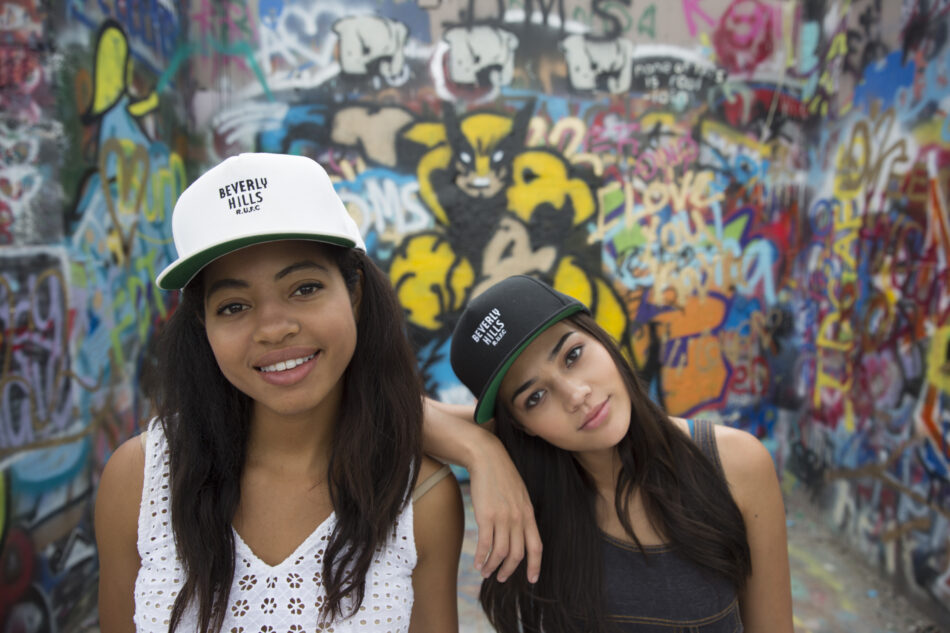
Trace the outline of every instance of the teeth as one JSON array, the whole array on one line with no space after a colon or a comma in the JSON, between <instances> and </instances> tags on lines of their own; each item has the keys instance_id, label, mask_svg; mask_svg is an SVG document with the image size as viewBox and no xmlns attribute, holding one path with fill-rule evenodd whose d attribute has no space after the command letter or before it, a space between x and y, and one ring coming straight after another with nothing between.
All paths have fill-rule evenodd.
<instances>
[{"instance_id":1,"label":"teeth","mask_svg":"<svg viewBox=\"0 0 950 633\"><path fill-rule=\"evenodd\" d=\"M305 357L278 362L272 365L259 368L259 371L266 372L284 371L285 370L291 369L308 361L314 358L315 354L310 355Z\"/></svg>"}]
</instances>

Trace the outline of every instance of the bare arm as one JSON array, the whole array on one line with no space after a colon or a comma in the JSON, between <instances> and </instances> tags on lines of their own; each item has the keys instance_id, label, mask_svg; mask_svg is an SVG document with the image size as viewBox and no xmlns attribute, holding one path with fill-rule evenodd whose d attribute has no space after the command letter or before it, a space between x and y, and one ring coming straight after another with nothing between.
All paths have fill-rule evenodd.
<instances>
[{"instance_id":1,"label":"bare arm","mask_svg":"<svg viewBox=\"0 0 950 633\"><path fill-rule=\"evenodd\" d=\"M474 556L476 569L486 578L497 570L496 578L503 583L515 570L521 561L526 558L526 573L530 582L536 582L540 572L542 547L530 499L521 477L501 443L491 431L491 423L480 425L474 423L472 406L446 404L426 398L424 426L424 451L445 461L465 467L469 472L471 479L471 492L476 523L478 528L478 539Z\"/></svg>"},{"instance_id":2,"label":"bare arm","mask_svg":"<svg viewBox=\"0 0 950 633\"><path fill-rule=\"evenodd\" d=\"M792 605L784 503L771 455L758 439L743 431L726 427L717 427L717 440L723 465L731 490L744 519L751 554L752 572L740 597L740 608L745 631L749 633L793 633Z\"/></svg>"},{"instance_id":3,"label":"bare arm","mask_svg":"<svg viewBox=\"0 0 950 633\"><path fill-rule=\"evenodd\" d=\"M122 633L134 631L133 617L134 611L134 584L141 563L137 549L137 526L144 474L144 451L139 437L133 437L122 444L110 458L104 469L98 488L95 509L94 523L100 568L98 600L101 633Z\"/></svg>"},{"instance_id":4,"label":"bare arm","mask_svg":"<svg viewBox=\"0 0 950 633\"><path fill-rule=\"evenodd\" d=\"M463 536L464 518L460 489L454 476L446 476L414 502L414 535L417 552L417 563L412 576L414 600L410 625L411 633L438 633L458 630L457 593L458 566ZM423 462L418 479L420 483L442 466L428 458Z\"/></svg>"}]
</instances>

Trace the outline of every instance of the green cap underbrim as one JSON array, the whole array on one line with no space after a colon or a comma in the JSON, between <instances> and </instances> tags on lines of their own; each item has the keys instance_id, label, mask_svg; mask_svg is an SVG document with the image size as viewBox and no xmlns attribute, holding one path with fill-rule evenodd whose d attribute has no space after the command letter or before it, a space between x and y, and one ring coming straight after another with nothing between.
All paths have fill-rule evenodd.
<instances>
[{"instance_id":1,"label":"green cap underbrim","mask_svg":"<svg viewBox=\"0 0 950 633\"><path fill-rule=\"evenodd\" d=\"M495 404L499 388L507 372L527 346L551 326L574 313L587 310L582 304L576 303L567 306L543 323L512 351L494 373L480 396L475 409L475 421L481 425L494 417Z\"/></svg>"},{"instance_id":2,"label":"green cap underbrim","mask_svg":"<svg viewBox=\"0 0 950 633\"><path fill-rule=\"evenodd\" d=\"M311 233L273 233L275 234L257 235L229 240L203 250L177 262L170 266L158 276L156 282L159 288L166 290L176 290L184 288L201 269L218 258L245 247L268 242L287 240L303 240L314 241L347 247L354 247L355 243L350 239L337 236L320 235Z\"/></svg>"}]
</instances>

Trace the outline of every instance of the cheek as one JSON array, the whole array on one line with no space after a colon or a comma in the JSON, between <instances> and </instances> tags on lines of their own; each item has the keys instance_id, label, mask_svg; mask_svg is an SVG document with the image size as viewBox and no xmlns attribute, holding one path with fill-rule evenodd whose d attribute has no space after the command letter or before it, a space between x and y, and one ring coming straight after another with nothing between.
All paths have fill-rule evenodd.
<instances>
[{"instance_id":1,"label":"cheek","mask_svg":"<svg viewBox=\"0 0 950 633\"><path fill-rule=\"evenodd\" d=\"M551 411L547 411L542 414L537 414L521 421L520 428L527 434L533 437L537 437L551 444L556 445L557 437L560 428L559 419Z\"/></svg>"},{"instance_id":2,"label":"cheek","mask_svg":"<svg viewBox=\"0 0 950 633\"><path fill-rule=\"evenodd\" d=\"M347 363L351 360L356 348L358 334L356 320L356 316L350 311L341 311L338 316L331 322L324 324L326 337L340 345L346 359Z\"/></svg>"},{"instance_id":3,"label":"cheek","mask_svg":"<svg viewBox=\"0 0 950 633\"><path fill-rule=\"evenodd\" d=\"M218 365L220 370L227 376L229 373L229 368L236 362L238 362L242 346L234 344L226 334L216 329L206 329L206 335L209 345Z\"/></svg>"}]
</instances>

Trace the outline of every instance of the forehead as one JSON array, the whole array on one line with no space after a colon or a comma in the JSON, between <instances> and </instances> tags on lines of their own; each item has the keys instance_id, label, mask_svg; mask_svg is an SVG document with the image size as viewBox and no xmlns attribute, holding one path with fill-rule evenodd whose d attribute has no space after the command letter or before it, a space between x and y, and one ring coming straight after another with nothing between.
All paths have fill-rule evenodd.
<instances>
[{"instance_id":1,"label":"forehead","mask_svg":"<svg viewBox=\"0 0 950 633\"><path fill-rule=\"evenodd\" d=\"M221 278L232 278L245 279L261 273L273 274L274 270L279 270L289 264L309 260L331 269L337 268L328 246L318 242L303 240L283 240L249 246L220 257L207 265L202 272L206 283Z\"/></svg>"},{"instance_id":2,"label":"forehead","mask_svg":"<svg viewBox=\"0 0 950 633\"><path fill-rule=\"evenodd\" d=\"M557 358L551 358L552 352L557 344L568 332L577 331L576 326L565 320L556 323L543 332L524 349L509 369L500 385L500 393L506 397L515 389L528 380L535 378L537 373L546 364L557 362Z\"/></svg>"}]
</instances>

